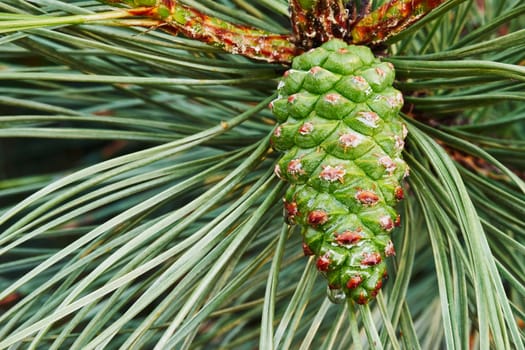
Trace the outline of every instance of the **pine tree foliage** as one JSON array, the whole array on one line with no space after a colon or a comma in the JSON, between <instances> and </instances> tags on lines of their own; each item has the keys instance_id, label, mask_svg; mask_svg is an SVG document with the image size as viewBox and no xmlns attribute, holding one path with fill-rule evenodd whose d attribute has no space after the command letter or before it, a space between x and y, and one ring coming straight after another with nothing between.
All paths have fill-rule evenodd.
<instances>
[{"instance_id":1,"label":"pine tree foliage","mask_svg":"<svg viewBox=\"0 0 525 350\"><path fill-rule=\"evenodd\" d=\"M287 188L272 173L279 156L269 145L275 121L267 105L275 97L276 84L286 66L257 62L157 28L135 27L136 21L101 16L117 7L92 0L5 0L0 3L0 348L39 349L344 349L382 348L405 349L523 349L525 310L525 181L525 6L520 0L448 1L425 18L374 50L396 68L396 86L406 99L403 117L409 128L404 157L410 167L405 199L399 207L403 224L391 234L398 254L389 261L390 279L371 305L332 304L313 260L303 256L299 231L284 224L281 199ZM290 33L287 3L281 0L189 1L183 3L216 17L278 33Z\"/></svg>"}]
</instances>

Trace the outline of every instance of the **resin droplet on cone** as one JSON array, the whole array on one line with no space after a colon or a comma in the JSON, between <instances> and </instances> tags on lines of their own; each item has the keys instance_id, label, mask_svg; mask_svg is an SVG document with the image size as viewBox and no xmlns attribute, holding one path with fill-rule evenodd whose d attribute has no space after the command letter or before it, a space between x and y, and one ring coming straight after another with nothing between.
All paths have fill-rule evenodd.
<instances>
[{"instance_id":1,"label":"resin droplet on cone","mask_svg":"<svg viewBox=\"0 0 525 350\"><path fill-rule=\"evenodd\" d=\"M393 66L377 59L368 47L349 45L339 40L332 40L297 57L281 81L278 89L279 97L271 103L271 108L279 123L271 139L274 148L285 153L274 170L280 178L291 183L283 201L288 222L302 227L305 254L317 256L316 267L326 277L330 290L337 290L360 304L366 303L376 296L387 275L385 259L395 253L390 234L400 220L394 206L403 196L401 181L409 171L402 157L406 128L398 114L404 102L402 94L392 87L395 75Z\"/></svg>"}]
</instances>

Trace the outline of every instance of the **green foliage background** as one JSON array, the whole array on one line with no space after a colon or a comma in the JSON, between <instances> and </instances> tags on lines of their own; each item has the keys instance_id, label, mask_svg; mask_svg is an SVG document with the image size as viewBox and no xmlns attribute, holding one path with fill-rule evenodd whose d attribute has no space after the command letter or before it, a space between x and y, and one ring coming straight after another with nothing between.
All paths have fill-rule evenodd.
<instances>
[{"instance_id":1,"label":"green foliage background","mask_svg":"<svg viewBox=\"0 0 525 350\"><path fill-rule=\"evenodd\" d=\"M278 155L271 151L267 139L275 124L267 106L285 67L256 62L162 31L128 27L124 21L110 20L87 23L90 15L114 9L97 1L5 0L0 3L0 297L0 348L41 349L356 349L369 348L416 349L523 349L525 284L525 182L525 6L521 0L449 1L410 29L391 39L383 52L396 67L398 83L411 110L405 158L411 167L407 197L401 204L403 227L392 234L398 251L390 266L391 278L375 303L365 307L332 304L326 296L325 282L302 252L300 235L283 224L281 197L286 186L271 173ZM280 33L289 32L287 3L279 0L189 1L183 2L218 17ZM442 146L477 158L476 167L465 166L470 158L451 157Z\"/></svg>"}]
</instances>

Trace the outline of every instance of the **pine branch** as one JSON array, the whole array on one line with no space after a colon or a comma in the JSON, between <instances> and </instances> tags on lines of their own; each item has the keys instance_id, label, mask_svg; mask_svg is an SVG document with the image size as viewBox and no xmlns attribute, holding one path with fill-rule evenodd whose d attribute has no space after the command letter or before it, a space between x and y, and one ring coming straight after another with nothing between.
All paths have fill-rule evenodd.
<instances>
[{"instance_id":1,"label":"pine branch","mask_svg":"<svg viewBox=\"0 0 525 350\"><path fill-rule=\"evenodd\" d=\"M26 17L9 21L0 22L0 33L4 33L48 26L100 23L117 26L142 26L152 28L158 27L175 35L181 34L189 38L200 41L219 48L227 52L273 63L290 63L293 58L304 51L317 46L333 38L340 38L349 43L360 44L378 44L407 27L441 4L444 0L424 0L418 1L394 0L369 13L362 13L370 10L368 6L358 14L352 10L351 2L339 0L326 0L306 1L290 0L291 19L294 35L278 34L248 26L233 23L209 15L175 0L104 0L110 4L125 4L133 8L86 15L36 18Z\"/></svg>"}]
</instances>

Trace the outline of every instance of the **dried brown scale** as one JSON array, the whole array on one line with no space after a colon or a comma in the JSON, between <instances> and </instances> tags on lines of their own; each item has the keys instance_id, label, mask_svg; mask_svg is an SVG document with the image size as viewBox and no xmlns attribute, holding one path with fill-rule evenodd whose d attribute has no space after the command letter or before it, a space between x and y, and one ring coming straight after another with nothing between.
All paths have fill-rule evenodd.
<instances>
[{"instance_id":1,"label":"dried brown scale","mask_svg":"<svg viewBox=\"0 0 525 350\"><path fill-rule=\"evenodd\" d=\"M347 285L346 285L348 289L354 289L358 287L361 283L363 280L363 279L360 275L357 275L353 276L348 280Z\"/></svg>"},{"instance_id":2,"label":"dried brown scale","mask_svg":"<svg viewBox=\"0 0 525 350\"><path fill-rule=\"evenodd\" d=\"M326 212L322 210L312 210L308 215L308 223L314 227L326 223L328 220L328 216Z\"/></svg>"},{"instance_id":3,"label":"dried brown scale","mask_svg":"<svg viewBox=\"0 0 525 350\"><path fill-rule=\"evenodd\" d=\"M368 303L368 299L366 295L362 292L359 295L358 300L357 298L357 303L361 305L364 305Z\"/></svg>"},{"instance_id":4,"label":"dried brown scale","mask_svg":"<svg viewBox=\"0 0 525 350\"><path fill-rule=\"evenodd\" d=\"M394 227L394 223L390 216L383 216L379 218L379 221L382 228L386 231L391 231Z\"/></svg>"},{"instance_id":5,"label":"dried brown scale","mask_svg":"<svg viewBox=\"0 0 525 350\"><path fill-rule=\"evenodd\" d=\"M400 215L397 215L395 221L394 220L394 225L395 227L399 227L401 224L401 219Z\"/></svg>"},{"instance_id":6,"label":"dried brown scale","mask_svg":"<svg viewBox=\"0 0 525 350\"><path fill-rule=\"evenodd\" d=\"M395 188L395 198L398 200L402 200L404 197L404 191L402 187L399 186Z\"/></svg>"},{"instance_id":7,"label":"dried brown scale","mask_svg":"<svg viewBox=\"0 0 525 350\"><path fill-rule=\"evenodd\" d=\"M385 254L387 257L394 256L395 254L395 249L393 244L392 241L389 241L387 244L386 248L385 246Z\"/></svg>"},{"instance_id":8,"label":"dried brown scale","mask_svg":"<svg viewBox=\"0 0 525 350\"><path fill-rule=\"evenodd\" d=\"M363 255L363 259L361 260L361 264L366 265L375 265L379 264L382 260L382 259L379 253L375 252L373 253L367 253Z\"/></svg>"},{"instance_id":9,"label":"dried brown scale","mask_svg":"<svg viewBox=\"0 0 525 350\"><path fill-rule=\"evenodd\" d=\"M317 259L316 265L318 270L321 271L325 272L328 271L331 262L329 257L327 255L323 255Z\"/></svg>"},{"instance_id":10,"label":"dried brown scale","mask_svg":"<svg viewBox=\"0 0 525 350\"><path fill-rule=\"evenodd\" d=\"M356 199L362 203L364 205L372 206L372 205L376 204L379 200L379 196L375 193L373 191L367 190L359 190L356 195Z\"/></svg>"},{"instance_id":11,"label":"dried brown scale","mask_svg":"<svg viewBox=\"0 0 525 350\"><path fill-rule=\"evenodd\" d=\"M285 205L286 215L286 216L288 223L293 224L295 223L295 219L299 214L298 208L296 202L289 202L283 201L285 202L284 207Z\"/></svg>"},{"instance_id":12,"label":"dried brown scale","mask_svg":"<svg viewBox=\"0 0 525 350\"><path fill-rule=\"evenodd\" d=\"M375 287L371 292L372 293L370 293L372 297L376 297L383 284L382 280L379 280Z\"/></svg>"},{"instance_id":13,"label":"dried brown scale","mask_svg":"<svg viewBox=\"0 0 525 350\"><path fill-rule=\"evenodd\" d=\"M354 244L358 242L363 238L361 232L360 234L361 229L358 228L356 231L344 231L344 232L340 234L334 233L337 244L343 245Z\"/></svg>"},{"instance_id":14,"label":"dried brown scale","mask_svg":"<svg viewBox=\"0 0 525 350\"><path fill-rule=\"evenodd\" d=\"M306 243L304 243L302 244L303 250L303 252L305 256L309 256L314 255L314 254L310 248Z\"/></svg>"}]
</instances>

